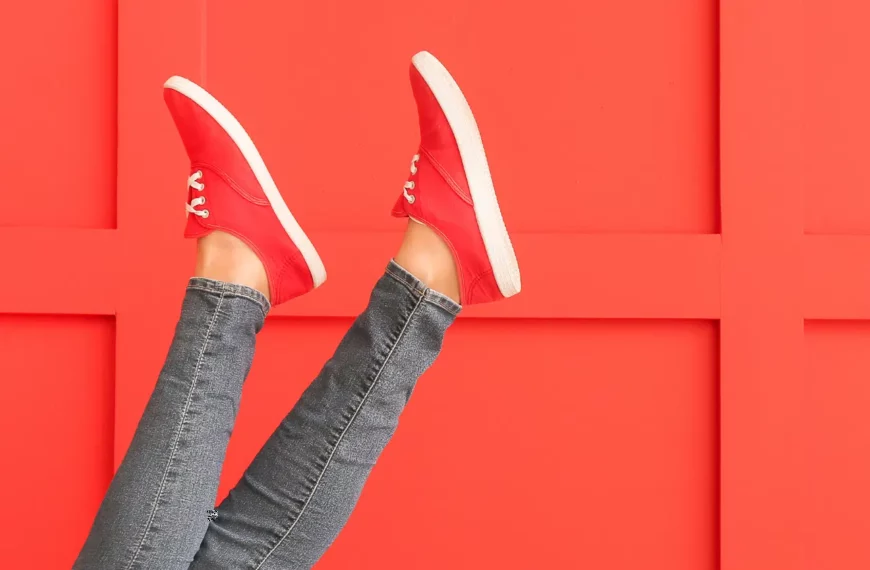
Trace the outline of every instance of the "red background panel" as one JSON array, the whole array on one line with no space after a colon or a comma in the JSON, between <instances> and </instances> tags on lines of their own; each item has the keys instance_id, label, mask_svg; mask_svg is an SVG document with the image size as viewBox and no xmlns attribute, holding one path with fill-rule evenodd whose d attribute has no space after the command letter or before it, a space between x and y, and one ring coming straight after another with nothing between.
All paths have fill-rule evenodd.
<instances>
[{"instance_id":1,"label":"red background panel","mask_svg":"<svg viewBox=\"0 0 870 570\"><path fill-rule=\"evenodd\" d=\"M708 321L577 321L462 319L448 332L442 356L419 384L394 439L383 456L349 524L319 568L572 568L599 567L626 569L639 567L699 570L717 568L718 486L718 366L716 326ZM225 468L223 496L331 352L351 322L347 319L271 319L262 333Z\"/></svg>"},{"instance_id":2,"label":"red background panel","mask_svg":"<svg viewBox=\"0 0 870 570\"><path fill-rule=\"evenodd\" d=\"M805 28L806 39L803 62L806 80L802 86L806 93L804 124L806 131L806 160L803 165L806 185L805 220L807 234L870 234L870 169L866 168L870 136L870 84L865 73L855 72L865 65L870 48L870 37L866 32L870 11L866 3L819 0L809 0L804 3L807 19L813 23Z\"/></svg>"},{"instance_id":3,"label":"red background panel","mask_svg":"<svg viewBox=\"0 0 870 570\"><path fill-rule=\"evenodd\" d=\"M0 226L111 228L115 226L117 115L117 3L110 0L81 0L74 2L52 1L46 2L4 2L0 19L0 71L4 86L0 108L0 152L2 156L3 178L0 200Z\"/></svg>"},{"instance_id":4,"label":"red background panel","mask_svg":"<svg viewBox=\"0 0 870 570\"><path fill-rule=\"evenodd\" d=\"M49 2L6 5L0 23L1 73L13 87L0 92L0 268L0 375L8 395L0 403L0 486L8 515L0 525L0 567L32 567L32 552L45 553L45 569L69 567L137 423L167 350L195 246L180 239L186 158L161 99L161 83L172 74L184 75L213 91L245 124L269 163L286 200L310 233L331 272L323 288L274 312L266 324L229 452L223 495L335 346L396 246L402 226L385 215L404 182L417 132L406 74L409 57L420 48L432 50L453 70L476 111L523 271L524 294L503 303L468 309L448 335L443 355L422 382L345 532L320 565L324 568L599 568L801 570L866 568L870 557L866 536L868 434L865 348L870 308L870 238L867 234L867 74L861 74L870 6L858 0L791 2L787 0L543 1L532 4L446 0L438 4L185 0Z\"/></svg>"},{"instance_id":5,"label":"red background panel","mask_svg":"<svg viewBox=\"0 0 870 570\"><path fill-rule=\"evenodd\" d=\"M808 489L811 499L806 504L806 548L813 568L857 569L870 567L870 551L864 545L870 529L867 513L870 509L870 454L870 424L867 420L867 411L870 407L870 361L866 358L870 350L870 324L863 322L836 323L811 321L806 324L807 375L804 383L795 387L804 397L803 449L807 456L807 470L799 475L799 480Z\"/></svg>"},{"instance_id":6,"label":"red background panel","mask_svg":"<svg viewBox=\"0 0 870 570\"><path fill-rule=\"evenodd\" d=\"M0 376L3 380L4 397L0 401L0 469L2 476L0 500L12 509L3 525L0 555L4 567L63 568L71 567L113 473L112 442L114 383L114 325L110 317L2 315L0 319ZM35 554L45 558L45 565L34 565Z\"/></svg>"},{"instance_id":7,"label":"red background panel","mask_svg":"<svg viewBox=\"0 0 870 570\"><path fill-rule=\"evenodd\" d=\"M406 171L417 142L416 114L406 75L410 55L425 47L441 58L461 82L484 132L502 208L515 231L716 233L717 229L717 53L716 2L691 0L586 2L541 1L533 9L519 2L444 0L434 6L391 0L361 3L327 0L319 2L208 3L204 35L207 46L202 79L221 95L228 107L244 115L280 186L292 192L294 210L312 229L371 230L390 226L383 212L391 207L398 173ZM582 208L573 206L582 194Z\"/></svg>"}]
</instances>

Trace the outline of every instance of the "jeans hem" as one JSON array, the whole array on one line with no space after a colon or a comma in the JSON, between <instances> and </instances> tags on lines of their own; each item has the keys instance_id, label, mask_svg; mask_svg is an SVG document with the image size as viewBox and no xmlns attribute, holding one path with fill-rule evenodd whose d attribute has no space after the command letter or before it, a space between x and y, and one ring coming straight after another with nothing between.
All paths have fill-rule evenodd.
<instances>
[{"instance_id":1,"label":"jeans hem","mask_svg":"<svg viewBox=\"0 0 870 570\"><path fill-rule=\"evenodd\" d=\"M386 269L386 273L401 284L405 286L413 293L424 298L424 301L439 307L443 309L454 316L458 315L463 307L445 295L428 287L413 275L393 260L391 260Z\"/></svg>"},{"instance_id":2,"label":"jeans hem","mask_svg":"<svg viewBox=\"0 0 870 570\"><path fill-rule=\"evenodd\" d=\"M202 277L194 277L189 280L188 286L188 290L197 290L226 296L244 298L256 303L262 311L265 317L270 310L271 306L267 298L260 292L252 288L239 284L220 281Z\"/></svg>"}]
</instances>

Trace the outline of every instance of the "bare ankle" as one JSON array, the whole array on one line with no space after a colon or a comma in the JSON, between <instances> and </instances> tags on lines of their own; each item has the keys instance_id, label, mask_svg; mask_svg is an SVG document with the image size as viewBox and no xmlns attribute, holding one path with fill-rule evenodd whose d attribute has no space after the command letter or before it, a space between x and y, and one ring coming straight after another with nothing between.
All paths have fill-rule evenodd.
<instances>
[{"instance_id":1,"label":"bare ankle","mask_svg":"<svg viewBox=\"0 0 870 570\"><path fill-rule=\"evenodd\" d=\"M460 289L458 272L451 249L439 234L424 224L409 220L405 235L399 251L395 257L396 262L422 282L428 287L445 295L459 303L460 299Z\"/></svg>"},{"instance_id":2,"label":"bare ankle","mask_svg":"<svg viewBox=\"0 0 870 570\"><path fill-rule=\"evenodd\" d=\"M215 231L198 240L196 269L195 267L194 276L206 278L243 285L257 290L265 295L268 300L270 296L268 279L264 265L253 250L242 240L230 234L219 231Z\"/></svg>"}]
</instances>

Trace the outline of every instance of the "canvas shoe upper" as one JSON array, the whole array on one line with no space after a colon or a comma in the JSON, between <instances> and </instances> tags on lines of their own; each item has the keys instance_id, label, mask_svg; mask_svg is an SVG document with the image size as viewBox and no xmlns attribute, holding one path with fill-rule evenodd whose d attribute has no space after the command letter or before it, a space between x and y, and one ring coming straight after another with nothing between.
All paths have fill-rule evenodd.
<instances>
[{"instance_id":1,"label":"canvas shoe upper","mask_svg":"<svg viewBox=\"0 0 870 570\"><path fill-rule=\"evenodd\" d=\"M463 305L490 302L515 295L521 288L520 274L514 251L499 208L479 130L467 101L456 83L444 66L428 52L420 52L411 60L410 79L418 110L421 140L418 152L413 157L410 169L411 175L392 211L395 217L408 217L430 227L441 236L452 250L460 278L460 300Z\"/></svg>"},{"instance_id":2,"label":"canvas shoe upper","mask_svg":"<svg viewBox=\"0 0 870 570\"><path fill-rule=\"evenodd\" d=\"M314 247L287 207L253 142L239 123L221 103L203 89L189 80L176 76L169 79L164 86L164 97L191 162L188 189L186 238L198 238L218 230L234 235L250 246L264 264L269 282L271 304L276 305L307 292L323 283L326 277L325 268Z\"/></svg>"}]
</instances>

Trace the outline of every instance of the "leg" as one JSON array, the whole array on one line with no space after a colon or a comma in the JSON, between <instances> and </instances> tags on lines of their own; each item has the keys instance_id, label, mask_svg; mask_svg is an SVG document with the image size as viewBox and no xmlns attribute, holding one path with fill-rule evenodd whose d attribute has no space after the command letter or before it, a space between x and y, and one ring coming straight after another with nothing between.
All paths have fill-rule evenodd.
<instances>
[{"instance_id":1,"label":"leg","mask_svg":"<svg viewBox=\"0 0 870 570\"><path fill-rule=\"evenodd\" d=\"M330 545L350 515L375 462L397 427L398 419L418 379L438 355L446 328L452 323L460 307L449 298L430 289L394 262L374 288L368 307L345 336L334 355L255 458L237 486L218 508L219 517L211 524L191 569L242 568L309 569Z\"/></svg>"},{"instance_id":2,"label":"leg","mask_svg":"<svg viewBox=\"0 0 870 570\"><path fill-rule=\"evenodd\" d=\"M190 569L247 568L254 570L304 570L315 564L344 526L379 455L394 433L401 413L420 375L430 366L440 351L444 333L459 311L459 300L466 304L497 300L520 292L519 268L497 204L479 133L463 96L445 69L428 53L415 56L411 77L420 116L422 143L412 162L411 177L393 211L395 216L412 218L399 254L375 287L368 306L346 335L333 356L258 454L234 490L218 508L219 517L210 527Z\"/></svg>"},{"instance_id":3,"label":"leg","mask_svg":"<svg viewBox=\"0 0 870 570\"><path fill-rule=\"evenodd\" d=\"M269 303L262 293L248 287L202 278L192 278L189 284L169 355L128 450L101 505L89 536L75 564L75 569L130 569L134 568L187 569L208 527L207 511L213 508L225 451L238 409L243 382L249 370L254 352L255 336L262 326Z\"/></svg>"},{"instance_id":4,"label":"leg","mask_svg":"<svg viewBox=\"0 0 870 570\"><path fill-rule=\"evenodd\" d=\"M175 77L166 82L164 95L191 161L185 236L199 240L196 276L190 283L170 353L129 449L109 489L75 568L83 570L186 570L204 537L216 495L222 463L239 404L242 385L252 362L256 333L260 330L269 307L309 291L324 281L326 273L316 251L287 208L255 146L237 120L209 94L184 78Z\"/></svg>"}]
</instances>

